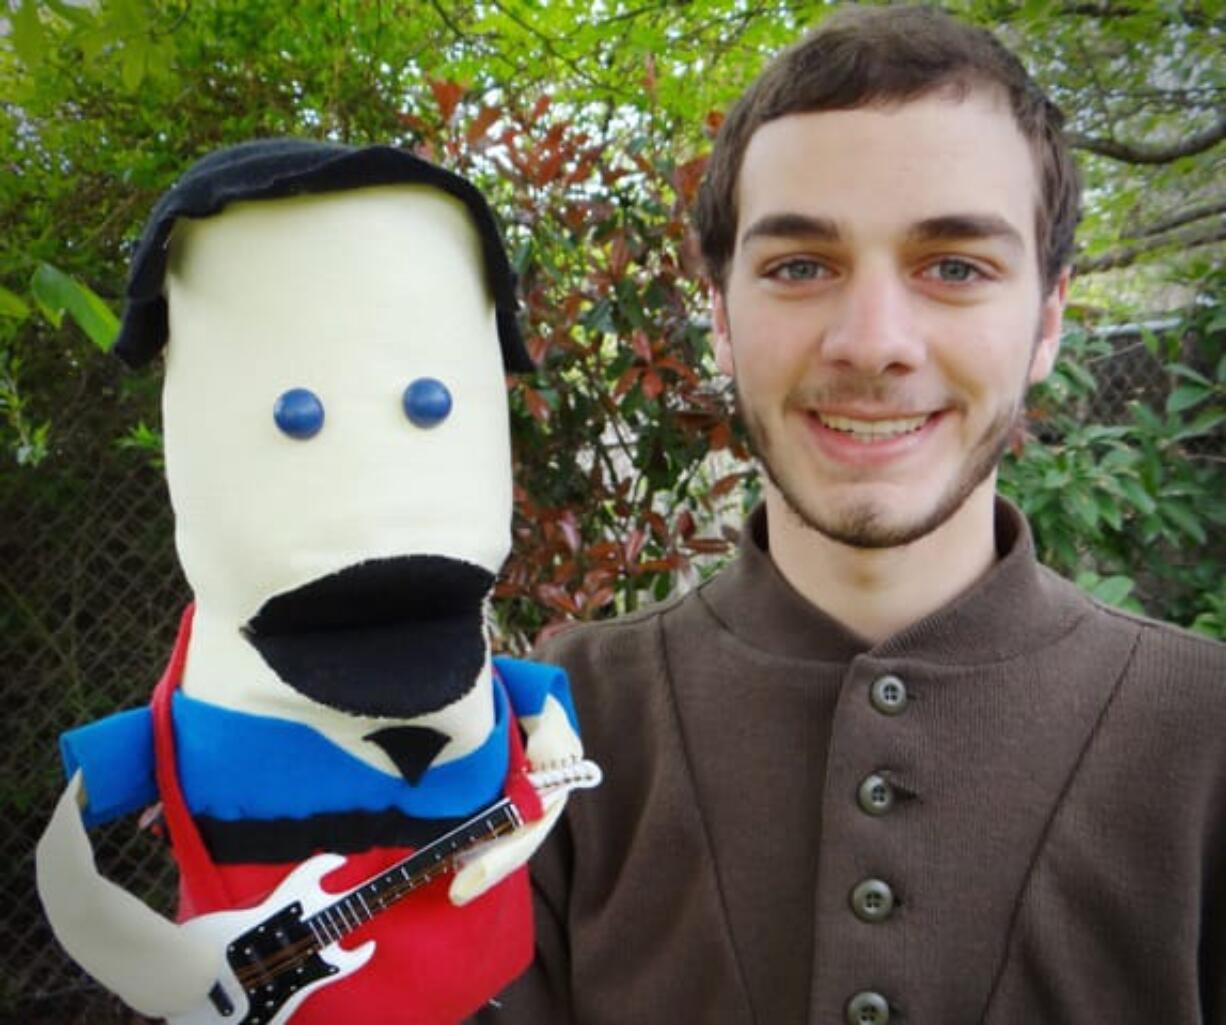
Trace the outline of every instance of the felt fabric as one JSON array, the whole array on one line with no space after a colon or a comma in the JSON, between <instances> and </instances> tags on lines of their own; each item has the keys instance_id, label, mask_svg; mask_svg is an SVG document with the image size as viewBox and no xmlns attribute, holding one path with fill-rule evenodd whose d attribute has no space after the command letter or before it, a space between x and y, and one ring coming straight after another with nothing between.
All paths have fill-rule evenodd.
<instances>
[{"instance_id":1,"label":"felt fabric","mask_svg":"<svg viewBox=\"0 0 1226 1025\"><path fill-rule=\"evenodd\" d=\"M320 704L353 714L410 719L452 705L475 685L487 656L483 602L495 583L494 574L479 565L443 556L417 554L363 561L268 599L243 631L246 637L281 680Z\"/></svg>"},{"instance_id":2,"label":"felt fabric","mask_svg":"<svg viewBox=\"0 0 1226 1025\"><path fill-rule=\"evenodd\" d=\"M85 826L91 828L148 806L158 799L154 774L153 739L149 708L139 708L116 713L104 719L68 731L60 737L59 746L66 777L71 780L79 769L88 783L88 802L81 815Z\"/></svg>"},{"instance_id":3,"label":"felt fabric","mask_svg":"<svg viewBox=\"0 0 1226 1025\"><path fill-rule=\"evenodd\" d=\"M191 608L185 613L173 654L147 710L134 710L68 733L63 743L69 764L82 769L90 789L102 796L103 806L92 811L93 820L134 809L153 795L149 782L155 776L180 875L180 921L208 912L259 904L306 856L334 847L308 831L311 821L329 822L328 811L366 806L373 810L369 821L385 821L389 811L404 822L416 821L424 843L504 794L512 799L526 823L541 819L542 805L525 774L527 766L511 703L521 697L529 714L537 713L551 695L568 705L565 674L508 659L497 659L495 676L496 726L488 744L467 757L428 770L415 786L373 769L335 748L309 727L209 706L178 690L191 630ZM316 992L293 1016L294 1025L359 1021L373 1025L437 1025L462 1019L524 969L532 956L532 917L526 870L520 869L487 893L458 909L447 898L448 877L440 878L366 925L346 947L373 939L379 944L372 961L352 976ZM295 826L284 830L271 818L268 831L247 830L252 839L287 838L302 849L247 850L241 862L211 847L201 822L216 828L220 811L234 827L251 827L254 816L293 813ZM351 852L345 865L324 879L326 889L338 892L353 887L411 854L417 844L381 845ZM361 816L349 816L342 838L352 848L354 833L361 839ZM108 762L107 755L128 742L144 755ZM136 782L116 778L122 771Z\"/></svg>"},{"instance_id":4,"label":"felt fabric","mask_svg":"<svg viewBox=\"0 0 1226 1025\"><path fill-rule=\"evenodd\" d=\"M120 331L113 351L133 368L146 364L167 344L168 314L163 288L170 235L177 219L211 217L233 203L395 184L419 184L437 188L461 201L470 212L480 237L487 282L493 296L504 364L509 371L530 371L534 366L524 347L517 322L516 284L495 219L482 194L467 180L404 151L386 146L361 148L297 139L276 139L251 142L213 152L190 167L156 205L140 239L132 261Z\"/></svg>"},{"instance_id":5,"label":"felt fabric","mask_svg":"<svg viewBox=\"0 0 1226 1025\"><path fill-rule=\"evenodd\" d=\"M478 1017L482 1025L840 1023L853 994L874 990L889 1000L892 1023L1199 1025L1226 1021L1226 646L1099 605L1036 562L1029 532L1018 511L1002 503L996 520L1000 560L987 575L952 603L879 644L870 646L801 598L776 571L762 513L751 518L738 560L685 597L617 621L575 628L544 645L538 655L567 669L585 729L585 749L606 771L604 786L574 803L531 864L537 897L538 956L533 968ZM889 883L898 903L885 922L865 923L852 911L851 892L869 877ZM885 715L871 703L872 686L887 674L904 682L909 700L900 715ZM896 800L886 815L868 814L857 795L872 773L888 779Z\"/></svg>"}]
</instances>

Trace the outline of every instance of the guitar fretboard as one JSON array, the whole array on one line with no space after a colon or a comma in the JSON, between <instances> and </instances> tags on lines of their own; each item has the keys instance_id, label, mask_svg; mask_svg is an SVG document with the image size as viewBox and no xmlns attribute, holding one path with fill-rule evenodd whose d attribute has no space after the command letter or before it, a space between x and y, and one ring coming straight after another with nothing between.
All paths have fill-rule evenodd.
<instances>
[{"instance_id":1,"label":"guitar fretboard","mask_svg":"<svg viewBox=\"0 0 1226 1025\"><path fill-rule=\"evenodd\" d=\"M372 919L408 894L426 885L449 869L458 855L477 843L497 837L518 827L522 821L513 803L504 798L402 861L381 873L305 920L320 949L337 941Z\"/></svg>"}]
</instances>

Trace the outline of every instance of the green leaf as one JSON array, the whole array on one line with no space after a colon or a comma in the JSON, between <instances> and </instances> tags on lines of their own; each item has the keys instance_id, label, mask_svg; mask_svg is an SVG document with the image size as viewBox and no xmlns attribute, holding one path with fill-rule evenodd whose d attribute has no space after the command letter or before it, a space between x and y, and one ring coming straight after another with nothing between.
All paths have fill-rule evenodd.
<instances>
[{"instance_id":1,"label":"green leaf","mask_svg":"<svg viewBox=\"0 0 1226 1025\"><path fill-rule=\"evenodd\" d=\"M1151 515L1157 509L1157 504L1151 496L1144 488L1139 481L1130 476L1122 476L1116 479L1119 489L1138 511L1145 515Z\"/></svg>"},{"instance_id":2,"label":"green leaf","mask_svg":"<svg viewBox=\"0 0 1226 1025\"><path fill-rule=\"evenodd\" d=\"M1127 403L1127 407L1140 426L1151 433L1160 433L1164 427L1162 420L1158 418L1151 408L1143 403L1134 400Z\"/></svg>"},{"instance_id":3,"label":"green leaf","mask_svg":"<svg viewBox=\"0 0 1226 1025\"><path fill-rule=\"evenodd\" d=\"M1210 434L1226 421L1226 407L1218 406L1212 406L1199 412L1189 426L1175 433L1172 438L1177 441L1181 441L1204 436Z\"/></svg>"},{"instance_id":4,"label":"green leaf","mask_svg":"<svg viewBox=\"0 0 1226 1025\"><path fill-rule=\"evenodd\" d=\"M1067 503L1075 518L1079 520L1088 528L1093 531L1097 529L1099 520L1099 514L1098 507L1086 492L1076 487L1068 491L1066 495Z\"/></svg>"},{"instance_id":5,"label":"green leaf","mask_svg":"<svg viewBox=\"0 0 1226 1025\"><path fill-rule=\"evenodd\" d=\"M1120 606L1136 586L1131 578L1121 575L1116 575L1098 581L1091 590L1092 595L1103 603L1115 606Z\"/></svg>"},{"instance_id":6,"label":"green leaf","mask_svg":"<svg viewBox=\"0 0 1226 1025\"><path fill-rule=\"evenodd\" d=\"M31 281L31 292L47 319L57 327L61 326L63 314L67 313L99 349L108 352L119 330L119 320L102 299L87 286L49 264L43 263L38 267Z\"/></svg>"},{"instance_id":7,"label":"green leaf","mask_svg":"<svg viewBox=\"0 0 1226 1025\"><path fill-rule=\"evenodd\" d=\"M1171 365L1167 368L1171 373L1175 375L1202 385L1207 387L1211 387L1213 382L1202 374L1192 368L1182 364L1177 363Z\"/></svg>"},{"instance_id":8,"label":"green leaf","mask_svg":"<svg viewBox=\"0 0 1226 1025\"><path fill-rule=\"evenodd\" d=\"M137 91L145 77L149 67L149 47L145 40L130 39L125 42L121 68L121 76L124 87L128 92L133 93Z\"/></svg>"},{"instance_id":9,"label":"green leaf","mask_svg":"<svg viewBox=\"0 0 1226 1025\"><path fill-rule=\"evenodd\" d=\"M1183 505L1175 502L1166 502L1160 508L1166 519L1198 543L1203 544L1208 540L1203 527L1193 512Z\"/></svg>"},{"instance_id":10,"label":"green leaf","mask_svg":"<svg viewBox=\"0 0 1226 1025\"><path fill-rule=\"evenodd\" d=\"M15 318L19 320L25 319L29 315L30 311L28 304L19 296L0 285L0 315Z\"/></svg>"},{"instance_id":11,"label":"green leaf","mask_svg":"<svg viewBox=\"0 0 1226 1025\"><path fill-rule=\"evenodd\" d=\"M1166 407L1167 414L1175 414L1191 408L1197 405L1212 394L1212 388L1197 384L1181 385L1173 390L1167 400Z\"/></svg>"},{"instance_id":12,"label":"green leaf","mask_svg":"<svg viewBox=\"0 0 1226 1025\"><path fill-rule=\"evenodd\" d=\"M1118 504L1111 494L1100 491L1093 497L1101 518L1115 530L1120 530L1122 526L1122 514Z\"/></svg>"},{"instance_id":13,"label":"green leaf","mask_svg":"<svg viewBox=\"0 0 1226 1025\"><path fill-rule=\"evenodd\" d=\"M35 0L22 0L20 6L12 13L9 36L18 56L31 72L35 70L43 63L47 44L44 30L39 18Z\"/></svg>"}]
</instances>

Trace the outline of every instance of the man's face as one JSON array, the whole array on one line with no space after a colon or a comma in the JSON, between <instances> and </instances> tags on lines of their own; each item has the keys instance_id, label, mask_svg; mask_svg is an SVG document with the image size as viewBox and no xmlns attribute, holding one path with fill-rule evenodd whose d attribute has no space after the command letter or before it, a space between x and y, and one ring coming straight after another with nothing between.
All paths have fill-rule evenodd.
<instances>
[{"instance_id":1,"label":"man's face","mask_svg":"<svg viewBox=\"0 0 1226 1025\"><path fill-rule=\"evenodd\" d=\"M939 94L900 105L792 115L767 123L752 136L738 181L738 236L724 291L713 298L716 353L721 369L734 376L743 418L773 485L804 522L837 541L862 548L906 544L941 526L979 488L993 488L996 466L1018 416L1027 384L1046 377L1056 354L1066 280L1042 297L1033 223L1039 189L1032 153L1002 98L979 90L960 100Z\"/></svg>"}]
</instances>

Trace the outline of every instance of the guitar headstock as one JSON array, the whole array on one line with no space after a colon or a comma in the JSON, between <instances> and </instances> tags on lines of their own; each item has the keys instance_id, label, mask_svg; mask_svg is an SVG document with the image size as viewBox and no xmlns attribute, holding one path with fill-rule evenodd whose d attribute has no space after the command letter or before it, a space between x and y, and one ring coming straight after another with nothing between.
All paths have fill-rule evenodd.
<instances>
[{"instance_id":1,"label":"guitar headstock","mask_svg":"<svg viewBox=\"0 0 1226 1025\"><path fill-rule=\"evenodd\" d=\"M528 779L541 796L550 795L575 789L589 789L598 786L604 777L599 765L588 759L577 760L528 772Z\"/></svg>"}]
</instances>

